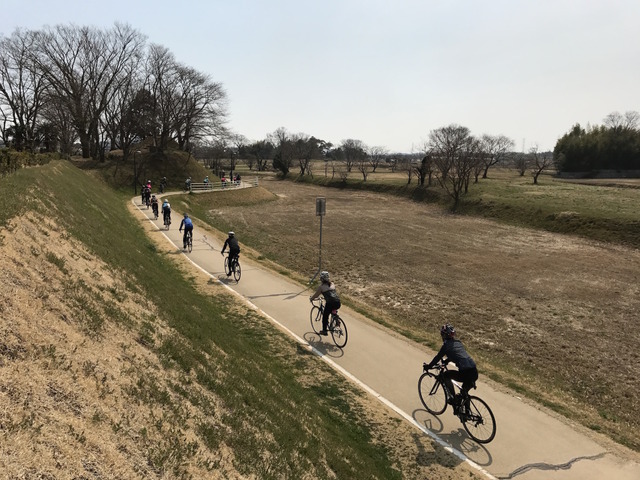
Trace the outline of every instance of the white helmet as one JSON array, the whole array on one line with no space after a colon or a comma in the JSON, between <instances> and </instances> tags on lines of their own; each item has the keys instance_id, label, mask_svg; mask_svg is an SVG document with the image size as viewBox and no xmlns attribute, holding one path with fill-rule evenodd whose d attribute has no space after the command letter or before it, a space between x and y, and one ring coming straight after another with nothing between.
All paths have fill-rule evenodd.
<instances>
[{"instance_id":1,"label":"white helmet","mask_svg":"<svg viewBox=\"0 0 640 480\"><path fill-rule=\"evenodd\" d=\"M229 231L228 234L231 238L232 237L236 234L232 231Z\"/></svg>"},{"instance_id":2,"label":"white helmet","mask_svg":"<svg viewBox=\"0 0 640 480\"><path fill-rule=\"evenodd\" d=\"M322 271L320 274L320 280L324 282L328 282L330 278L329 272L327 271Z\"/></svg>"}]
</instances>

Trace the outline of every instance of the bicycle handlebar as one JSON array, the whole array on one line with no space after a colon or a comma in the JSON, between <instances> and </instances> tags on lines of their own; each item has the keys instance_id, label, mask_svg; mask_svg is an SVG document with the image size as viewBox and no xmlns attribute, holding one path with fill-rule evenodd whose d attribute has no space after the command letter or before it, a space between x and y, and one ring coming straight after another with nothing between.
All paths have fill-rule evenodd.
<instances>
[{"instance_id":1,"label":"bicycle handlebar","mask_svg":"<svg viewBox=\"0 0 640 480\"><path fill-rule=\"evenodd\" d=\"M434 365L430 368L427 368L427 364L425 361L423 364L423 369L425 372L429 372L431 370L438 369L441 373L441 371L448 370L447 365L450 362L446 361L441 361Z\"/></svg>"}]
</instances>

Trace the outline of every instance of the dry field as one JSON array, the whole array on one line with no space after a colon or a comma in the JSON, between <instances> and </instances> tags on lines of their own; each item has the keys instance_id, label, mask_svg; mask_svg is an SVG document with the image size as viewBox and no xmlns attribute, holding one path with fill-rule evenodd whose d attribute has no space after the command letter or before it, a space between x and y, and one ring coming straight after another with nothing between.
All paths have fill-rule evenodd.
<instances>
[{"instance_id":1,"label":"dry field","mask_svg":"<svg viewBox=\"0 0 640 480\"><path fill-rule=\"evenodd\" d=\"M640 388L640 332L637 327L640 304L640 251L563 235L502 225L491 221L452 215L438 208L397 197L359 191L331 189L265 178L261 185L276 197L258 188L240 206L232 195L196 197L194 207L207 210L210 222L221 229L234 228L241 240L269 258L307 278L317 270L319 222L315 214L315 197L327 197L327 214L323 221L323 266L331 271L339 290L353 305L365 308L378 320L388 322L435 347L439 324L453 322L478 362L480 370L605 434L640 451L640 402L636 393Z\"/></svg>"}]
</instances>

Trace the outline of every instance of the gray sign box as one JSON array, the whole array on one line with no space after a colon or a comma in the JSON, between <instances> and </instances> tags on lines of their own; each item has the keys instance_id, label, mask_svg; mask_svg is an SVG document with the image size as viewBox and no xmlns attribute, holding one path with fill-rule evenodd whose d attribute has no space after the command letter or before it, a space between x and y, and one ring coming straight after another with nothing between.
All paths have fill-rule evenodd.
<instances>
[{"instance_id":1,"label":"gray sign box","mask_svg":"<svg viewBox=\"0 0 640 480\"><path fill-rule=\"evenodd\" d=\"M316 200L316 216L324 216L326 213L326 198L324 197L317 197Z\"/></svg>"}]
</instances>

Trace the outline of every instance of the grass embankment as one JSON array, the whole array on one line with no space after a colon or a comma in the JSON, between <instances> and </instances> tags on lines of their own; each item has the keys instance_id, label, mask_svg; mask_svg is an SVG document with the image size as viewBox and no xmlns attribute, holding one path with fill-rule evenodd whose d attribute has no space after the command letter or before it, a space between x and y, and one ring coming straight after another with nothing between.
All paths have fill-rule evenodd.
<instances>
[{"instance_id":1,"label":"grass embankment","mask_svg":"<svg viewBox=\"0 0 640 480\"><path fill-rule=\"evenodd\" d=\"M572 183L546 175L539 176L539 183L534 185L530 175L521 176L513 170L501 169L491 169L487 179L480 179L478 183L470 185L468 194L462 197L456 212L460 214L476 216L497 220L506 224L541 229L555 233L572 234L596 240L640 247L640 222L637 207L640 203L640 188L620 188ZM435 180L431 187L419 187L415 178L407 185L406 176L382 170L365 182L354 173L346 182L320 175L299 177L291 176L293 180L336 188L371 191L402 196L417 201L437 204L446 209L451 207L452 200Z\"/></svg>"},{"instance_id":2,"label":"grass embankment","mask_svg":"<svg viewBox=\"0 0 640 480\"><path fill-rule=\"evenodd\" d=\"M0 463L16 475L65 475L72 464L106 478L183 478L208 476L268 478L457 478L471 474L457 461L369 400L257 314L238 304L219 287L181 269L174 251L161 249L130 214L120 195L67 162L56 161L47 166L23 170L0 181L0 247L11 262L13 290L0 298L4 339L0 349L0 367L6 392L28 392L28 401L17 394L3 395ZM47 318L35 340L24 332L10 331L24 320L22 315L34 301L35 319ZM35 233L21 235L20 253L3 251L32 216ZM74 341L61 341L52 334L57 328L73 330ZM104 457L111 450L119 473L110 472ZM408 442L387 442L389 431L398 431ZM76 245L65 254L52 251L54 244ZM15 299L36 289L34 300L15 303ZM37 409L36 399L42 397L53 406ZM23 379L20 372L42 369L42 378L34 373ZM120 365L119 371L101 374L114 365ZM104 353L110 341L115 355ZM56 423L51 418L54 410L61 414ZM18 466L12 465L11 458L24 459Z\"/></svg>"}]
</instances>

